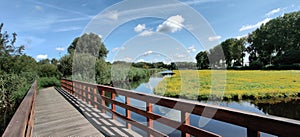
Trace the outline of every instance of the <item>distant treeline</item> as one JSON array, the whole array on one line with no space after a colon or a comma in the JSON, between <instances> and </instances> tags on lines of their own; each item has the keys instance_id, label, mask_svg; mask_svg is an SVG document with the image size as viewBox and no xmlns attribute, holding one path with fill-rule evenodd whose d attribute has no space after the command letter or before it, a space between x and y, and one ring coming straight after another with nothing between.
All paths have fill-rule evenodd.
<instances>
[{"instance_id":1,"label":"distant treeline","mask_svg":"<svg viewBox=\"0 0 300 137\"><path fill-rule=\"evenodd\" d=\"M215 68L219 68L246 69L300 69L300 12L294 12L273 19L266 23L261 25L260 28L257 29L243 38L230 38L222 42L218 45L208 51L202 51L198 53L196 57L197 63L197 67L200 69ZM247 53L249 55L248 62L244 62L244 58Z\"/></svg>"}]
</instances>

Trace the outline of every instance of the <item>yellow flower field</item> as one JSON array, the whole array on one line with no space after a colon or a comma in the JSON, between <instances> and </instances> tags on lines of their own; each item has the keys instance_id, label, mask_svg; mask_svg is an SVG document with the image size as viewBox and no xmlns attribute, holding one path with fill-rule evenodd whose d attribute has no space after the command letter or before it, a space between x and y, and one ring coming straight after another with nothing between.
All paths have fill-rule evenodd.
<instances>
[{"instance_id":1,"label":"yellow flower field","mask_svg":"<svg viewBox=\"0 0 300 137\"><path fill-rule=\"evenodd\" d=\"M174 75L171 77L167 77L162 80L155 89L155 93L161 95L173 97L180 97L192 99L207 99L211 94L218 97L222 97L225 99L232 99L236 100L243 99L276 98L279 97L283 97L300 96L300 71L293 70L283 71L269 71L251 70L247 71L225 70L224 71L218 70L176 70Z\"/></svg>"}]
</instances>

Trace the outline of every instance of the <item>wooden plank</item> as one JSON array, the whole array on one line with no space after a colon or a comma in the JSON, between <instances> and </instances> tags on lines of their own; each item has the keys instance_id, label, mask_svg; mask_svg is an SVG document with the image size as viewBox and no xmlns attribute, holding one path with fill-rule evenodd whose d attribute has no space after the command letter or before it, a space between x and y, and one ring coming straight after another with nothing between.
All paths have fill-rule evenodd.
<instances>
[{"instance_id":1,"label":"wooden plank","mask_svg":"<svg viewBox=\"0 0 300 137\"><path fill-rule=\"evenodd\" d=\"M35 111L36 111L35 115L35 119L33 131L33 136L90 136L105 136L100 132L83 116L68 102L53 88L47 88L39 91L37 98Z\"/></svg>"}]
</instances>

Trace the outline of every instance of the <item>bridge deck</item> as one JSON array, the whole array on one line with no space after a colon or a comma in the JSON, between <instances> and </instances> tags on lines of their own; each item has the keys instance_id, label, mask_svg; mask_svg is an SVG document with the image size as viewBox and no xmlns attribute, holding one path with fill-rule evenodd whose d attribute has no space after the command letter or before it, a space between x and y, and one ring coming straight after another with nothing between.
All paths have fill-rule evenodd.
<instances>
[{"instance_id":1,"label":"bridge deck","mask_svg":"<svg viewBox=\"0 0 300 137\"><path fill-rule=\"evenodd\" d=\"M33 136L75 136L73 135L80 136L104 136L97 129L90 124L88 120L83 116L70 104L53 88L47 88L39 91L37 95L35 110L35 119L34 123Z\"/></svg>"},{"instance_id":2,"label":"bridge deck","mask_svg":"<svg viewBox=\"0 0 300 137\"><path fill-rule=\"evenodd\" d=\"M61 91L60 87L57 90L51 87L51 88L42 89L38 92L35 107L35 119L34 123L33 136L126 136L130 137L137 136L142 136L127 128L122 124L110 118L110 117L89 105Z\"/></svg>"}]
</instances>

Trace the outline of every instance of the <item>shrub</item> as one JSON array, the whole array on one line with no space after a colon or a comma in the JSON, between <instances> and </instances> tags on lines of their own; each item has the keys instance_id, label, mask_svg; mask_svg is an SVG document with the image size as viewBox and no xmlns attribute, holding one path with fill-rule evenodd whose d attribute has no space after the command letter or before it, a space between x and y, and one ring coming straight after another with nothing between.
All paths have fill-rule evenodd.
<instances>
[{"instance_id":1,"label":"shrub","mask_svg":"<svg viewBox=\"0 0 300 137\"><path fill-rule=\"evenodd\" d=\"M41 88L49 87L54 86L60 86L60 81L55 77L42 77L38 79L38 87Z\"/></svg>"}]
</instances>

